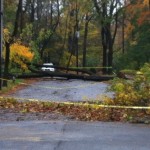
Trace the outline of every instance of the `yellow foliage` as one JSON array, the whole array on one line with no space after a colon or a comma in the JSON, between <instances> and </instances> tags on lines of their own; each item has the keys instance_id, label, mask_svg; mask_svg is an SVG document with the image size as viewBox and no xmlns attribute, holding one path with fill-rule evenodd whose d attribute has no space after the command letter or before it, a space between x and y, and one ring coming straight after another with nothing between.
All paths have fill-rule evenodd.
<instances>
[{"instance_id":1,"label":"yellow foliage","mask_svg":"<svg viewBox=\"0 0 150 150\"><path fill-rule=\"evenodd\" d=\"M10 33L8 29L6 28L5 27L3 31L4 35L4 41L7 42L9 41L10 37Z\"/></svg>"},{"instance_id":2,"label":"yellow foliage","mask_svg":"<svg viewBox=\"0 0 150 150\"><path fill-rule=\"evenodd\" d=\"M149 0L143 0L143 5L149 7Z\"/></svg>"},{"instance_id":3,"label":"yellow foliage","mask_svg":"<svg viewBox=\"0 0 150 150\"><path fill-rule=\"evenodd\" d=\"M104 104L113 105L117 105L134 106L150 106L150 69L150 64L146 63L134 76L135 77L131 80L127 80L116 78L113 80L112 80L110 88L111 91L115 92L114 97L115 98L110 98L106 96L104 99Z\"/></svg>"},{"instance_id":4,"label":"yellow foliage","mask_svg":"<svg viewBox=\"0 0 150 150\"><path fill-rule=\"evenodd\" d=\"M125 38L129 38L127 37L131 34L135 27L130 23L132 22L128 22L128 24L126 28L125 29Z\"/></svg>"},{"instance_id":5,"label":"yellow foliage","mask_svg":"<svg viewBox=\"0 0 150 150\"><path fill-rule=\"evenodd\" d=\"M70 53L65 51L64 53L64 57L61 59L60 64L63 66L67 66L68 62L70 58ZM70 66L75 66L76 62L76 57L74 56L71 57Z\"/></svg>"},{"instance_id":6,"label":"yellow foliage","mask_svg":"<svg viewBox=\"0 0 150 150\"><path fill-rule=\"evenodd\" d=\"M25 63L23 62L26 61L30 61L28 62L32 61L34 55L32 52L31 53L29 48L25 46L20 44L21 43L13 43L15 44L11 45L10 50L10 59L11 61L17 63L15 64L19 64L22 69L25 70L27 69L27 67Z\"/></svg>"}]
</instances>

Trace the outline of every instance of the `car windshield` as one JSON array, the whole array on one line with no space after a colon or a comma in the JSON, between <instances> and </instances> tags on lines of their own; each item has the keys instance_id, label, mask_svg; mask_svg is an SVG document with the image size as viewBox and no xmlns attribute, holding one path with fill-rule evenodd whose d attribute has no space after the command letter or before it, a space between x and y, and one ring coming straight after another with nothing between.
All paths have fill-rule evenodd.
<instances>
[{"instance_id":1,"label":"car windshield","mask_svg":"<svg viewBox=\"0 0 150 150\"><path fill-rule=\"evenodd\" d=\"M54 64L51 63L45 63L42 65L50 66Z\"/></svg>"}]
</instances>

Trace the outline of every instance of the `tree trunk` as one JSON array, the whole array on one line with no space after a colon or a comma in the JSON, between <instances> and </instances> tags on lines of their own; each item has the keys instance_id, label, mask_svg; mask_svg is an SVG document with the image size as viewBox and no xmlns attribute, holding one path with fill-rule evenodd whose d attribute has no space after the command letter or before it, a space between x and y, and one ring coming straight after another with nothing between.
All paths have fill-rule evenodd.
<instances>
[{"instance_id":1,"label":"tree trunk","mask_svg":"<svg viewBox=\"0 0 150 150\"><path fill-rule=\"evenodd\" d=\"M108 26L102 27L102 38L103 54L103 73L106 74L111 74L112 72L113 55L113 42L111 33L110 24L106 25Z\"/></svg>"},{"instance_id":2,"label":"tree trunk","mask_svg":"<svg viewBox=\"0 0 150 150\"><path fill-rule=\"evenodd\" d=\"M9 62L10 54L10 45L14 42L14 38L17 37L19 29L21 29L20 24L21 26L21 19L22 15L21 17L22 9L22 0L19 0L18 4L18 8L17 9L15 21L14 25L14 29L9 42L6 41L5 44L6 50L5 59L4 74L4 78L6 78L7 80L9 73L9 64L10 60ZM7 82L6 79L3 83L3 86L7 86Z\"/></svg>"},{"instance_id":3,"label":"tree trunk","mask_svg":"<svg viewBox=\"0 0 150 150\"><path fill-rule=\"evenodd\" d=\"M79 26L79 20L78 15L79 11L78 4L78 0L76 0L76 30L75 35L76 43L75 41L76 45L76 66L78 69L79 64L78 60L79 54L78 55L79 51L78 40L79 36L78 38ZM78 72L77 73L78 75Z\"/></svg>"},{"instance_id":4,"label":"tree trunk","mask_svg":"<svg viewBox=\"0 0 150 150\"><path fill-rule=\"evenodd\" d=\"M34 20L35 16L34 18L35 12L35 7L34 9L35 1L33 0L33 2L31 4L31 18L30 19L31 23L33 23L35 19Z\"/></svg>"},{"instance_id":5,"label":"tree trunk","mask_svg":"<svg viewBox=\"0 0 150 150\"><path fill-rule=\"evenodd\" d=\"M97 12L100 19L100 23L102 27L101 32L102 41L103 51L103 73L111 73L112 71L113 70L107 67L112 67L113 57L113 47L117 31L118 25L118 15L121 9L121 6L118 11L118 6L120 2L120 1L115 0L109 1L105 0L103 1L93 0L94 4L95 7ZM114 30L114 34L113 31L111 29L111 25L113 25Z\"/></svg>"},{"instance_id":6,"label":"tree trunk","mask_svg":"<svg viewBox=\"0 0 150 150\"><path fill-rule=\"evenodd\" d=\"M19 27L19 19L21 19L20 16L21 18L22 8L22 0L19 0L18 6L16 14L15 22L14 26L14 30L12 36L13 37L17 36L18 31ZM21 22L21 21L20 20L20 22Z\"/></svg>"},{"instance_id":7,"label":"tree trunk","mask_svg":"<svg viewBox=\"0 0 150 150\"><path fill-rule=\"evenodd\" d=\"M24 1L21 0L20 9L20 32L22 33L23 28L24 24L24 19L23 12L22 8L23 10L22 5L23 5L22 2Z\"/></svg>"},{"instance_id":8,"label":"tree trunk","mask_svg":"<svg viewBox=\"0 0 150 150\"><path fill-rule=\"evenodd\" d=\"M109 44L111 45L109 45L108 58L108 68L107 71L108 69L107 73L110 74L112 73L113 59L113 46L111 42Z\"/></svg>"},{"instance_id":9,"label":"tree trunk","mask_svg":"<svg viewBox=\"0 0 150 150\"><path fill-rule=\"evenodd\" d=\"M125 13L123 11L122 24L122 52L124 55L125 51Z\"/></svg>"},{"instance_id":10,"label":"tree trunk","mask_svg":"<svg viewBox=\"0 0 150 150\"><path fill-rule=\"evenodd\" d=\"M103 74L106 74L107 72L107 68L106 70L107 64L107 40L106 42L107 38L106 40L106 34L105 27L102 27L101 34L102 40L103 54Z\"/></svg>"},{"instance_id":11,"label":"tree trunk","mask_svg":"<svg viewBox=\"0 0 150 150\"><path fill-rule=\"evenodd\" d=\"M8 78L9 70L9 64L10 50L10 43L6 42L5 44L6 50L5 60L4 73L4 78L7 79ZM3 86L7 86L7 81L5 80L4 79Z\"/></svg>"},{"instance_id":12,"label":"tree trunk","mask_svg":"<svg viewBox=\"0 0 150 150\"><path fill-rule=\"evenodd\" d=\"M83 48L83 67L87 66L86 65L86 60L87 46L87 42L88 28L88 22L89 24L88 17L89 19L88 15L86 15L86 19L85 26L84 35Z\"/></svg>"},{"instance_id":13,"label":"tree trunk","mask_svg":"<svg viewBox=\"0 0 150 150\"><path fill-rule=\"evenodd\" d=\"M107 32L108 40L108 63L107 68L108 66L107 70L107 73L110 74L112 73L113 59L113 41L111 31L111 26L110 23L107 27L107 30L108 34Z\"/></svg>"}]
</instances>

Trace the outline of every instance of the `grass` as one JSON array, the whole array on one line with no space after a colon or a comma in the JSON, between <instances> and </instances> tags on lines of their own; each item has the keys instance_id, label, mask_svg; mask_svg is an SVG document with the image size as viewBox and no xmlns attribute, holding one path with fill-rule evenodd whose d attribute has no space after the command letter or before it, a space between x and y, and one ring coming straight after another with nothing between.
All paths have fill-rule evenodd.
<instances>
[{"instance_id":1,"label":"grass","mask_svg":"<svg viewBox=\"0 0 150 150\"><path fill-rule=\"evenodd\" d=\"M0 94L4 94L8 92L18 85L25 80L22 79L16 79L14 83L13 80L8 80L7 85L7 87L2 87L2 91L1 89Z\"/></svg>"}]
</instances>

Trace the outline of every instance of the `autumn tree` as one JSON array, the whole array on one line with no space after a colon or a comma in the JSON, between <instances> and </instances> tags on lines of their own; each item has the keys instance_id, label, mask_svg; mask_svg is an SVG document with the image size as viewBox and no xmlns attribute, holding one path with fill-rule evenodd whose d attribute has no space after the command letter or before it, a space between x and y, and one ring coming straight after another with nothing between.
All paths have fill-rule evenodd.
<instances>
[{"instance_id":1,"label":"autumn tree","mask_svg":"<svg viewBox=\"0 0 150 150\"><path fill-rule=\"evenodd\" d=\"M43 56L46 49L50 44L54 38L55 34L56 36L56 31L58 26L60 22L60 17L61 13L60 8L61 2L58 0L40 0L42 1L36 0L27 0L25 1L24 2L24 16L26 20L26 25L23 32L22 37L23 42L28 43L26 39L26 38L30 36L31 41L30 46L32 46L34 50L38 52L41 60L43 60L45 56Z\"/></svg>"},{"instance_id":2,"label":"autumn tree","mask_svg":"<svg viewBox=\"0 0 150 150\"><path fill-rule=\"evenodd\" d=\"M124 68L133 69L139 69L145 62L149 62L150 60L150 47L149 43L150 39L150 32L149 28L150 24L150 19L149 0L145 0L141 1L142 0L138 0L134 1L128 1L128 4L126 8L125 6L125 40L126 44L125 48L126 50L123 56L121 53L116 63L116 67L119 69L126 69Z\"/></svg>"},{"instance_id":3,"label":"autumn tree","mask_svg":"<svg viewBox=\"0 0 150 150\"><path fill-rule=\"evenodd\" d=\"M149 29L150 23L150 18L149 1L147 0L142 0L144 1L137 0L135 4L131 5L131 8L133 12L133 15L130 21L133 27L133 29L131 33L132 35L132 39L129 45L129 49L130 49L129 53L131 54L132 61L134 61L135 66L135 69L137 69L142 66L145 62L150 62L150 43L149 45L150 37L150 27ZM132 9L132 7L134 7L134 9Z\"/></svg>"},{"instance_id":4,"label":"autumn tree","mask_svg":"<svg viewBox=\"0 0 150 150\"><path fill-rule=\"evenodd\" d=\"M17 43L12 44L10 48L10 58L11 64L13 64L19 66L20 69L24 71L28 69L28 68L25 63L26 62L31 62L33 58L34 54L31 52L29 48L21 44L22 43L17 42Z\"/></svg>"},{"instance_id":5,"label":"autumn tree","mask_svg":"<svg viewBox=\"0 0 150 150\"><path fill-rule=\"evenodd\" d=\"M87 6L87 1L84 1L83 4L82 9L83 15L84 29L83 44L83 55L82 66L85 67L86 67L87 63L87 46L88 40L89 26L90 20L91 22L94 17L94 13L92 1L91 0L89 1L88 2L90 5L88 5Z\"/></svg>"},{"instance_id":6,"label":"autumn tree","mask_svg":"<svg viewBox=\"0 0 150 150\"><path fill-rule=\"evenodd\" d=\"M8 29L10 33L8 38L7 39L4 43L5 43L6 54L5 55L5 62L4 73L4 77L7 78L9 71L10 54L10 47L11 45L19 35L20 29L21 29L20 27L22 26L20 26L22 19L21 20L22 8L22 2L24 1L20 0L19 1L15 0L15 1L10 0L6 0L8 1L4 1L4 24L5 28L7 28ZM7 86L7 81L4 81L4 86ZM7 17L7 15L9 16L10 14L10 17ZM13 5L10 5L11 4Z\"/></svg>"},{"instance_id":7,"label":"autumn tree","mask_svg":"<svg viewBox=\"0 0 150 150\"><path fill-rule=\"evenodd\" d=\"M101 30L101 34L103 50L103 73L111 73L112 69L109 68L109 71L108 68L113 66L113 47L117 31L118 17L120 11L121 5L122 5L120 1L116 0L93 0L94 4L95 7L98 15L98 18ZM113 31L115 32L112 32Z\"/></svg>"}]
</instances>

